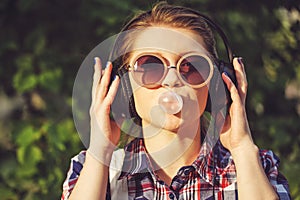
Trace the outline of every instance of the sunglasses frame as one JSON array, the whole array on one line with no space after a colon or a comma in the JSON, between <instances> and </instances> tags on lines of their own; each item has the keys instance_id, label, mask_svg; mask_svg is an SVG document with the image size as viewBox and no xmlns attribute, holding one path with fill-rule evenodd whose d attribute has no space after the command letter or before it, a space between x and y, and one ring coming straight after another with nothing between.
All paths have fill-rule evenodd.
<instances>
[{"instance_id":1,"label":"sunglasses frame","mask_svg":"<svg viewBox=\"0 0 300 200\"><path fill-rule=\"evenodd\" d=\"M156 88L160 86L165 78L170 68L175 68L175 66L168 66L166 62L167 59L162 56L161 55L149 52L145 52L140 54L139 54L132 59L128 66L128 69L132 74L133 79L140 85L147 88ZM197 89L202 87L208 84L211 79L213 75L214 67L213 63L209 57L207 55L196 52L193 52L182 55L180 58L176 63L176 71L181 82L193 88ZM202 83L197 85L193 85L184 80L180 72L180 65L184 59L191 56L200 56L205 58L209 64L210 68L210 71L208 76L206 80ZM142 84L134 74L134 66L138 59L142 57L143 56L153 56L159 59L162 63L164 67L164 71L162 76L160 80L155 84Z\"/></svg>"}]
</instances>

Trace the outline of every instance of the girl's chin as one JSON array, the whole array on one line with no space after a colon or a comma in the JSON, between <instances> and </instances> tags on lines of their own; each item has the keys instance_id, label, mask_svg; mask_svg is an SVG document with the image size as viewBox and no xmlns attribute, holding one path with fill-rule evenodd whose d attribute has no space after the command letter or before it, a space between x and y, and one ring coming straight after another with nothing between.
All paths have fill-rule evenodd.
<instances>
[{"instance_id":1,"label":"girl's chin","mask_svg":"<svg viewBox=\"0 0 300 200\"><path fill-rule=\"evenodd\" d=\"M144 128L148 128L152 127L154 129L158 129L158 130L162 129L170 131L174 131L178 130L182 123L182 119L180 117L179 118L180 114L177 116L175 115L170 115L168 114L162 118L156 117L158 118L152 118L152 120L143 119L143 126Z\"/></svg>"},{"instance_id":2,"label":"girl's chin","mask_svg":"<svg viewBox=\"0 0 300 200\"><path fill-rule=\"evenodd\" d=\"M182 122L183 122L181 118L180 119L180 114L176 115L168 115L166 118L166 120L164 124L160 124L160 126L162 129L176 133L177 133L177 132L181 125L182 127Z\"/></svg>"}]
</instances>

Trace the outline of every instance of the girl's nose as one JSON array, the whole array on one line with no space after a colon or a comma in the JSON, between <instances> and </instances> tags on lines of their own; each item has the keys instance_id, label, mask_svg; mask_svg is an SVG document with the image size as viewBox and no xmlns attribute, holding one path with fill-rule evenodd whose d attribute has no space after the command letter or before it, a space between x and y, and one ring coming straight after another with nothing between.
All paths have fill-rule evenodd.
<instances>
[{"instance_id":1,"label":"girl's nose","mask_svg":"<svg viewBox=\"0 0 300 200\"><path fill-rule=\"evenodd\" d=\"M178 87L183 86L183 84L180 79L179 80L178 74L175 67L174 66L170 66L169 65L167 74L166 76L162 82L162 86L171 87Z\"/></svg>"}]
</instances>

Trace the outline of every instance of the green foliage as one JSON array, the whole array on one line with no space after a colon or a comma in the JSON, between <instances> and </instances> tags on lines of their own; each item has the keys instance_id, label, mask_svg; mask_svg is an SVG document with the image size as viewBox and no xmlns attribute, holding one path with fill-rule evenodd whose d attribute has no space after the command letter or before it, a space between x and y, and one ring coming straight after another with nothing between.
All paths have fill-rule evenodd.
<instances>
[{"instance_id":1,"label":"green foliage","mask_svg":"<svg viewBox=\"0 0 300 200\"><path fill-rule=\"evenodd\" d=\"M95 46L108 37L118 32L126 19L141 9L149 9L156 1L103 0L81 1L77 0L73 1L4 0L0 2L0 81L0 193L1 199L7 200L22 199L57 199L61 196L62 185L71 157L80 151L83 147L75 129L70 106L72 89L77 70L85 57ZM299 117L300 113L300 27L299 1L257 1L245 2L233 0L218 1L198 0L180 1L175 0L169 2L194 8L211 16L223 27L229 38L232 47L237 55L244 57L249 82L248 105L248 115L253 135L257 144L262 148L272 149L281 159L280 171L288 178L293 199L300 199L300 133ZM224 56L222 43L218 43L219 54ZM122 135L124 141L129 138Z\"/></svg>"}]
</instances>

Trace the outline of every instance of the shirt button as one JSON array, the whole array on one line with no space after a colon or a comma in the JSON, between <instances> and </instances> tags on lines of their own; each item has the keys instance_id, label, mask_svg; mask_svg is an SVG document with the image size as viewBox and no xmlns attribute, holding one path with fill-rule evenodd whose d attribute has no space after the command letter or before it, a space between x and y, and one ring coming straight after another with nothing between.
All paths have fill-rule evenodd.
<instances>
[{"instance_id":1,"label":"shirt button","mask_svg":"<svg viewBox=\"0 0 300 200\"><path fill-rule=\"evenodd\" d=\"M172 193L170 193L169 196L170 199L174 199L175 195Z\"/></svg>"},{"instance_id":2,"label":"shirt button","mask_svg":"<svg viewBox=\"0 0 300 200\"><path fill-rule=\"evenodd\" d=\"M185 171L184 169L184 174L187 175L189 175L190 171L191 170L187 169Z\"/></svg>"}]
</instances>

